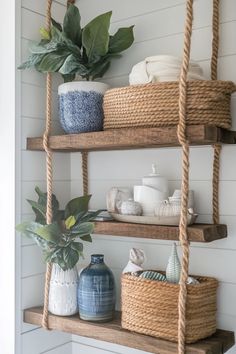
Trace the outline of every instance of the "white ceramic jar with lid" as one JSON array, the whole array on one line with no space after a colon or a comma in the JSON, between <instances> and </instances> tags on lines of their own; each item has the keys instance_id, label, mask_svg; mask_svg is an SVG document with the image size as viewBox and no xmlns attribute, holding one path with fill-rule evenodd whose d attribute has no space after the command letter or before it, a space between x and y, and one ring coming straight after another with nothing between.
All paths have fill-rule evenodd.
<instances>
[{"instance_id":1,"label":"white ceramic jar with lid","mask_svg":"<svg viewBox=\"0 0 236 354\"><path fill-rule=\"evenodd\" d=\"M166 177L160 175L157 170L157 165L153 163L152 166L152 174L151 172L148 176L144 176L142 179L142 184L145 186L149 186L156 189L161 192L164 193L164 199L167 199L169 196L169 190L168 181Z\"/></svg>"}]
</instances>

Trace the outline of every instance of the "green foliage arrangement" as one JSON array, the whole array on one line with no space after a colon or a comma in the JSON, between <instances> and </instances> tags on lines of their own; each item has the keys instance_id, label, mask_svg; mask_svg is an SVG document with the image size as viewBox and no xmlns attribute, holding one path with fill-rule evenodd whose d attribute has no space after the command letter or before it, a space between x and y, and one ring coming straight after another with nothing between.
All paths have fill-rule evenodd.
<instances>
[{"instance_id":1,"label":"green foliage arrangement","mask_svg":"<svg viewBox=\"0 0 236 354\"><path fill-rule=\"evenodd\" d=\"M82 29L80 25L81 19L79 10L75 5L71 4L68 8L64 18L63 25L53 20L50 33L44 27L40 31L42 39L39 43L33 42L29 47L31 54L26 62L19 67L20 69L33 68L40 72L58 72L62 74L65 82L74 81L76 74L87 80L94 80L103 76L110 66L111 58L120 57L120 53L130 47L134 41L133 26L125 28L121 28L113 35L109 35L110 22L112 11L103 14L95 18Z\"/></svg>"},{"instance_id":2,"label":"green foliage arrangement","mask_svg":"<svg viewBox=\"0 0 236 354\"><path fill-rule=\"evenodd\" d=\"M94 212L88 211L88 203L92 195L80 197L73 199L66 205L65 210L59 210L59 203L55 195L53 195L52 206L53 204L53 219L51 224L46 224L46 213L47 193L43 193L37 186L35 190L38 195L38 201L27 200L31 206L35 214L35 222L24 222L16 227L17 231L34 240L43 251L44 258L45 262L54 263L58 264L63 270L67 270L73 268L83 254L83 243L78 241L78 239L83 241L92 242L91 234L94 228L94 224L91 222L101 211L96 211Z\"/></svg>"}]
</instances>

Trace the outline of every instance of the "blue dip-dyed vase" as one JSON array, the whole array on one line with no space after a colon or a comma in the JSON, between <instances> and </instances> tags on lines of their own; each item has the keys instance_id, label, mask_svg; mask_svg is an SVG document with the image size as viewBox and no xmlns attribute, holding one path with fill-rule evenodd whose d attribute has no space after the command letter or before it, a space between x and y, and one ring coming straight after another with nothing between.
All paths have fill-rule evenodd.
<instances>
[{"instance_id":1,"label":"blue dip-dyed vase","mask_svg":"<svg viewBox=\"0 0 236 354\"><path fill-rule=\"evenodd\" d=\"M84 320L91 321L97 321L104 322L112 320L114 315L115 305L115 283L113 274L104 262L104 255L99 254L91 255L91 262L88 267L84 268L80 275L78 289L78 301L80 318Z\"/></svg>"},{"instance_id":2,"label":"blue dip-dyed vase","mask_svg":"<svg viewBox=\"0 0 236 354\"><path fill-rule=\"evenodd\" d=\"M103 83L90 81L78 81L70 82L60 85L58 89L60 121L62 127L65 132L70 134L97 131L103 130L103 97L105 92L109 87L108 85Z\"/></svg>"}]
</instances>

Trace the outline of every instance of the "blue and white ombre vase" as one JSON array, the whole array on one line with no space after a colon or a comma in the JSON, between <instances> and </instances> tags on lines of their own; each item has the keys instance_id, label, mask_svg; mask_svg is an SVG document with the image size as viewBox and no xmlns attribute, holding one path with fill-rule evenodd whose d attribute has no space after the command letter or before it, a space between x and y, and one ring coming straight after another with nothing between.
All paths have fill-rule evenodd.
<instances>
[{"instance_id":1,"label":"blue and white ombre vase","mask_svg":"<svg viewBox=\"0 0 236 354\"><path fill-rule=\"evenodd\" d=\"M114 315L115 307L115 282L113 274L104 262L104 255L99 254L95 254L91 256L91 263L80 273L78 289L78 301L80 318L84 320L91 321L97 321L104 322L112 320Z\"/></svg>"},{"instance_id":2,"label":"blue and white ombre vase","mask_svg":"<svg viewBox=\"0 0 236 354\"><path fill-rule=\"evenodd\" d=\"M61 125L64 131L69 134L82 133L103 130L103 97L105 92L109 89L109 85L103 83L91 81L75 81L62 84L58 87L60 120Z\"/></svg>"}]
</instances>

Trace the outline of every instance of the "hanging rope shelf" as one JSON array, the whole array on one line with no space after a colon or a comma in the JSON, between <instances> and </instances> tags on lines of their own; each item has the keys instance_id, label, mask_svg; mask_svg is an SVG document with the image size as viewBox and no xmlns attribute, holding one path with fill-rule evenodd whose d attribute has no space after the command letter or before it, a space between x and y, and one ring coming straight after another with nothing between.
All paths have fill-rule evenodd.
<instances>
[{"instance_id":1,"label":"hanging rope shelf","mask_svg":"<svg viewBox=\"0 0 236 354\"><path fill-rule=\"evenodd\" d=\"M183 59L179 85L179 118L176 138L176 128L169 127L166 131L166 141L159 141L156 137L161 129L165 130L167 128L140 128L132 132L126 129L118 139L117 133L109 131L96 133L86 134L78 136L70 136L70 144L75 144L74 151L82 151L83 194L88 194L88 150L94 150L119 149L154 146L166 146L169 138L169 145L173 146L180 145L182 149L182 199L181 203L182 207L179 228L174 236L179 238L182 249L182 267L178 299L178 345L172 343L168 344L168 350L163 345L164 341L150 337L138 339L140 335L120 329L120 319L111 324L90 324L77 319L59 318L48 313L49 294L52 264L47 264L44 294L44 309L25 310L25 322L37 324L41 321L42 327L46 329L52 328L86 336L102 340L112 341L115 343L125 345L144 350L149 350L154 353L175 353L184 354L189 347L185 347L186 337L186 307L188 299L187 283L189 266L189 241L191 237L191 232L187 227L187 218L189 183L189 148L191 144L212 144L214 150L213 171L213 192L212 196L214 232L216 233L219 222L219 178L221 143L225 142L236 143L236 132L227 133L224 129L202 125L196 126L187 126L187 94L188 90L187 75L189 66L193 17L193 0L186 0L186 18L184 38ZM42 140L29 139L27 147L38 150L43 147L46 153L47 203L46 219L49 225L52 221L52 206L53 172L52 164L53 158L53 150L70 150L67 145L66 136L62 143L62 147L51 135L52 108L52 77L48 72L46 84L46 123L45 132ZM213 33L211 67L211 80L217 80L217 65L219 34L219 0L213 0L213 19L212 23ZM214 346L218 342L223 353L234 344L234 337L232 332L217 332L213 340ZM50 31L51 23L51 14L52 0L47 0L46 21L46 29ZM191 353L203 353L200 343L195 351L193 344ZM209 338L202 346L211 346ZM226 229L223 230L222 237L226 237ZM67 6L76 1L67 1ZM80 324L75 329L75 321ZM156 227L151 224L150 231ZM95 148L89 149L89 144L93 147L94 143ZM103 134L99 142L99 134ZM84 149L80 148L84 143ZM59 144L57 149L55 144ZM152 349L157 346L157 350Z\"/></svg>"}]
</instances>

